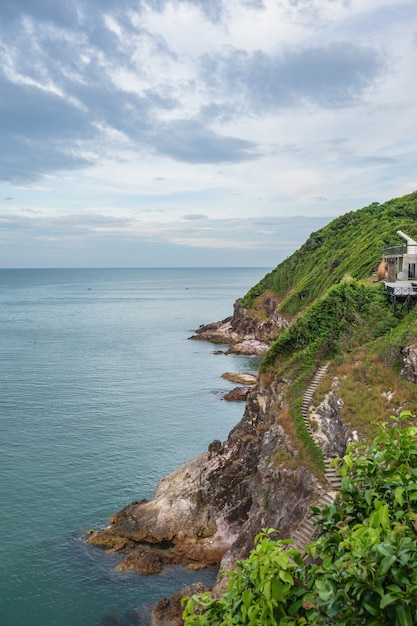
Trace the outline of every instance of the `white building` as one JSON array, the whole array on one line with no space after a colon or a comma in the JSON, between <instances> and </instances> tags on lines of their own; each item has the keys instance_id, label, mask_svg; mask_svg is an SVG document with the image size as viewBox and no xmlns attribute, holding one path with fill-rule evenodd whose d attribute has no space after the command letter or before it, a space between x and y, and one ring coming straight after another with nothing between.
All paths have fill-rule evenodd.
<instances>
[{"instance_id":1,"label":"white building","mask_svg":"<svg viewBox=\"0 0 417 626\"><path fill-rule=\"evenodd\" d=\"M388 248L383 251L383 256L387 269L387 281L392 283L398 281L411 281L417 279L417 242L403 232L399 230L396 233L406 240L406 244Z\"/></svg>"}]
</instances>

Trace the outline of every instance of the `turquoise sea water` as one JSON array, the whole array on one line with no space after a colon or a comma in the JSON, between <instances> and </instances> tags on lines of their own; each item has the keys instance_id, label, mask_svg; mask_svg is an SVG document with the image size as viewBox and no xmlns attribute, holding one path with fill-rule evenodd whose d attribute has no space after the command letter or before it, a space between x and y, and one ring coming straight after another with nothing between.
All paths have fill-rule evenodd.
<instances>
[{"instance_id":1,"label":"turquoise sea water","mask_svg":"<svg viewBox=\"0 0 417 626\"><path fill-rule=\"evenodd\" d=\"M233 302L265 275L265 269L217 269L0 270L0 515L1 523L0 594L0 624L7 626L94 626L104 624L147 624L146 611L134 609L154 602L197 578L182 568L169 568L160 576L143 577L131 572L115 573L118 557L84 544L85 530L104 526L110 515L132 501L151 496L159 479L185 460L201 453L214 438L224 439L243 413L243 404L222 402L221 398L233 385L220 377L224 371L253 371L258 363L250 358L213 354L213 344L187 340L197 326L231 315ZM197 575L209 584L216 573L209 570Z\"/></svg>"}]
</instances>

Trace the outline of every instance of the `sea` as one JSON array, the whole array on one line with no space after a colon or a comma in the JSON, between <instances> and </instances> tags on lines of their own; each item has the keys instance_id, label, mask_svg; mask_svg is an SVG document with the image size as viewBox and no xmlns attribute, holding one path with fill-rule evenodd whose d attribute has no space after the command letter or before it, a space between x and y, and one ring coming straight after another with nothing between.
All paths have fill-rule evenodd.
<instances>
[{"instance_id":1,"label":"sea","mask_svg":"<svg viewBox=\"0 0 417 626\"><path fill-rule=\"evenodd\" d=\"M7 626L147 626L151 604L198 579L210 585L217 575L214 567L194 574L181 567L170 567L157 576L141 576L134 572L114 571L121 557L85 544L87 530L106 527L110 515L133 501L151 497L158 481L181 463L206 450L213 439L224 440L243 414L245 404L223 401L223 397L234 385L221 377L223 372L256 372L260 362L255 358L214 353L227 347L188 339L200 325L223 319L233 313L233 303L262 278L269 268L238 268L148 269L0 269L0 504L1 534L0 573L0 625Z\"/></svg>"}]
</instances>

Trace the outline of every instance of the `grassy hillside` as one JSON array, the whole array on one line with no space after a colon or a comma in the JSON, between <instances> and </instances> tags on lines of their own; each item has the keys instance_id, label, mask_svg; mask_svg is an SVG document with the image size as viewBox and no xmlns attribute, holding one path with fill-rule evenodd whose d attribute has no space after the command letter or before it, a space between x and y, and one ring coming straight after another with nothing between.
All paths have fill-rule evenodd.
<instances>
[{"instance_id":1,"label":"grassy hillside","mask_svg":"<svg viewBox=\"0 0 417 626\"><path fill-rule=\"evenodd\" d=\"M281 330L261 363L260 376L265 386L276 379L288 381L287 405L279 408L277 419L297 451L296 463L306 467L318 476L323 469L323 453L309 433L301 416L302 394L318 367L325 362L330 367L315 393L314 404L319 405L337 379L337 392L343 403L342 420L363 442L348 450L341 468L343 478L340 499L320 512L320 538L309 546L317 563L307 564L296 550L287 551L286 541L271 541L268 529L256 537L256 545L248 559L237 562L236 569L229 573L229 588L220 598L214 599L208 594L188 600L184 615L186 625L253 624L300 626L310 624L327 626L338 624L348 626L385 624L395 626L410 626L417 623L417 560L416 504L417 498L417 386L403 375L403 349L408 346L417 346L417 305L394 312L383 285L372 279L384 248L404 243L395 231L400 230L417 239L417 193L346 214L310 236L305 244L250 290L241 301L246 308L255 307L272 292L278 296L279 312L292 318L291 327Z\"/></svg>"},{"instance_id":2,"label":"grassy hillside","mask_svg":"<svg viewBox=\"0 0 417 626\"><path fill-rule=\"evenodd\" d=\"M402 230L412 237L417 237L417 192L409 195L380 204L376 203L354 212L350 212L336 219L320 230L312 234L301 248L275 268L247 293L242 300L244 306L249 309L256 297L268 290L277 293L281 301L280 312L294 315L327 291L331 286L340 282L346 274L356 279L363 279L371 275L381 260L381 253L384 248L405 242L396 234L396 230Z\"/></svg>"},{"instance_id":3,"label":"grassy hillside","mask_svg":"<svg viewBox=\"0 0 417 626\"><path fill-rule=\"evenodd\" d=\"M301 456L311 458L318 468L322 467L322 455L307 431L301 415L301 396L318 367L326 362L330 365L329 374L321 387L322 398L329 391L333 377L337 376L341 382L340 392L344 403L343 418L365 438L374 436L378 422L386 420L400 406L417 413L417 386L399 375L402 365L402 349L407 345L417 345L417 307L402 310L401 315L394 315L383 285L372 278L384 248L404 242L395 232L400 229L417 238L417 193L381 204L376 204L338 218L319 231L312 234L304 245L250 290L243 300L246 307L272 292L278 295L280 312L292 316L293 322L289 329L281 331L262 361L260 374L265 382L279 376L290 380L288 392L289 410L297 435Z\"/></svg>"}]
</instances>

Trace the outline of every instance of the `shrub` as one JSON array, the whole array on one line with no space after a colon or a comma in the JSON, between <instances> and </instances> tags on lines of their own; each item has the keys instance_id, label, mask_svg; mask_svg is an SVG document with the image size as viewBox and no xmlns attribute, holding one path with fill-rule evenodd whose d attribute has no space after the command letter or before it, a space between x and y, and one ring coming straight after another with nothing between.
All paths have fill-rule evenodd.
<instances>
[{"instance_id":1,"label":"shrub","mask_svg":"<svg viewBox=\"0 0 417 626\"><path fill-rule=\"evenodd\" d=\"M304 565L301 554L296 550L289 549L290 540L272 541L271 530L265 530L255 538L255 547L248 558L237 563L235 569L228 573L228 590L217 601L208 593L183 600L185 626L227 626L231 625L300 626L311 624L318 626L411 626L417 623L417 427L409 424L412 416L405 410L393 425L385 423L369 447L362 444L352 445L343 459L338 462L342 478L342 487L336 503L320 509L312 507L320 537L309 545L309 553L321 562Z\"/></svg>"}]
</instances>

